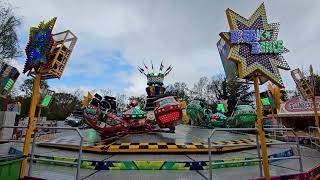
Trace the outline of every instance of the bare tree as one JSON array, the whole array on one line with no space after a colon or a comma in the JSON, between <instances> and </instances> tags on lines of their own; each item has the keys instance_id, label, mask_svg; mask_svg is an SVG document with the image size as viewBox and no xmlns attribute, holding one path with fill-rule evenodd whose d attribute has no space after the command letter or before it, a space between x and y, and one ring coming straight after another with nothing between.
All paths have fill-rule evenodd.
<instances>
[{"instance_id":1,"label":"bare tree","mask_svg":"<svg viewBox=\"0 0 320 180\"><path fill-rule=\"evenodd\" d=\"M183 99L188 100L189 98L188 92L189 90L186 83L184 82L175 82L173 86L173 92L172 92L174 96L177 96L175 97Z\"/></svg>"},{"instance_id":2,"label":"bare tree","mask_svg":"<svg viewBox=\"0 0 320 180\"><path fill-rule=\"evenodd\" d=\"M72 111L73 111L80 108L81 104L81 102L79 98L80 96L80 91L79 89L77 90L65 92L61 92L55 93L53 101L47 112L48 119L53 119L62 120L64 119L72 113Z\"/></svg>"},{"instance_id":3,"label":"bare tree","mask_svg":"<svg viewBox=\"0 0 320 180\"><path fill-rule=\"evenodd\" d=\"M121 112L125 110L127 106L128 102L127 103L128 97L124 94L117 94L116 98L117 106L117 111Z\"/></svg>"},{"instance_id":4,"label":"bare tree","mask_svg":"<svg viewBox=\"0 0 320 180\"><path fill-rule=\"evenodd\" d=\"M23 83L21 84L19 88L22 93L23 91L23 94L27 97L31 97L33 88L33 84L34 80L33 78L27 78L29 79L25 79ZM49 86L46 81L41 81L40 85L42 89L43 88L48 88Z\"/></svg>"},{"instance_id":5,"label":"bare tree","mask_svg":"<svg viewBox=\"0 0 320 180\"><path fill-rule=\"evenodd\" d=\"M113 93L111 89L94 89L89 92L93 95L97 93L103 97L106 96L113 96Z\"/></svg>"},{"instance_id":6,"label":"bare tree","mask_svg":"<svg viewBox=\"0 0 320 180\"><path fill-rule=\"evenodd\" d=\"M204 99L207 95L207 90L209 79L206 77L201 77L198 82L195 83L193 88L192 93L196 98L199 98Z\"/></svg>"},{"instance_id":7,"label":"bare tree","mask_svg":"<svg viewBox=\"0 0 320 180\"><path fill-rule=\"evenodd\" d=\"M216 97L216 99L224 99L224 100L228 98L227 86L227 82L224 75L220 74L216 76L213 76L210 82L208 83L207 88L207 93Z\"/></svg>"},{"instance_id":8,"label":"bare tree","mask_svg":"<svg viewBox=\"0 0 320 180\"><path fill-rule=\"evenodd\" d=\"M99 92L100 92L102 96L113 96L113 93L111 89L100 89Z\"/></svg>"},{"instance_id":9,"label":"bare tree","mask_svg":"<svg viewBox=\"0 0 320 180\"><path fill-rule=\"evenodd\" d=\"M19 48L17 32L16 33L17 29L21 24L21 18L17 17L14 13L11 6L8 4L5 5L4 2L2 5L0 2L0 61L13 58L18 56L21 54Z\"/></svg>"}]
</instances>

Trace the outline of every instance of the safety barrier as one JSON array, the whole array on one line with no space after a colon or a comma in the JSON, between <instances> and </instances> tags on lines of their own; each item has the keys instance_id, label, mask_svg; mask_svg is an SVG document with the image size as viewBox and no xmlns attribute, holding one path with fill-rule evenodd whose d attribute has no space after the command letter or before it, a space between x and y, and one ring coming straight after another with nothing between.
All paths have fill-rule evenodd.
<instances>
[{"instance_id":1,"label":"safety barrier","mask_svg":"<svg viewBox=\"0 0 320 180\"><path fill-rule=\"evenodd\" d=\"M247 163L254 162L258 162L259 166L259 169L260 177L263 177L261 158L259 137L258 136L258 129L256 128L217 128L212 131L212 132L208 138L208 146L209 166L209 172L208 170L209 176L208 180L212 180L212 166L216 164L212 162L212 152L211 154L212 147L218 148L222 148L229 145L220 145L212 144L212 138L216 132L221 131L230 131L251 132L255 132L256 138L256 144L249 145L252 146L257 147L257 149L258 159L252 160L248 160L238 161L240 162ZM275 142L267 143L267 145L278 145L289 144L293 144L297 146L297 156L286 157L282 157L268 158L269 162L269 163L276 160L294 159L298 159L299 161L300 168L300 172L303 172L303 166L301 156L299 141L294 142ZM292 128L264 128L265 131L291 131L296 137L296 135ZM245 146L245 144L237 144L234 146Z\"/></svg>"},{"instance_id":2,"label":"safety barrier","mask_svg":"<svg viewBox=\"0 0 320 180\"><path fill-rule=\"evenodd\" d=\"M271 180L319 180L320 178L320 166L317 166L306 172L303 172L292 174L277 176L273 176L272 175ZM258 178L252 178L248 180L263 180L265 179L260 177Z\"/></svg>"},{"instance_id":3,"label":"safety barrier","mask_svg":"<svg viewBox=\"0 0 320 180\"><path fill-rule=\"evenodd\" d=\"M169 160L97 160L81 159L81 169L109 170L207 170L209 165L209 161L197 161L193 160L187 161L183 161L175 160L177 161ZM251 166L258 165L258 162L246 163L239 163L239 161L246 160L252 160L258 158L254 156L250 156L248 157L237 157L225 159L219 159L213 160L214 164L213 169L226 168L238 167ZM40 158L44 158L54 160L65 160L71 162L77 162L78 158L69 158L58 156L36 155L34 157ZM293 148L289 148L289 149L275 153L268 156L270 157L289 157L294 156ZM10 148L11 154L21 154L22 152L14 148ZM60 166L62 165L58 163L48 162L51 164ZM228 162L228 164L217 164L222 162ZM40 163L46 163L45 161Z\"/></svg>"},{"instance_id":4,"label":"safety barrier","mask_svg":"<svg viewBox=\"0 0 320 180\"><path fill-rule=\"evenodd\" d=\"M29 159L29 163L28 176L32 176L33 161L44 161L49 162L66 164L71 165L76 165L77 167L76 176L76 180L79 180L80 178L80 170L82 153L82 149L84 138L78 128L68 127L50 127L36 126L34 129L34 134L32 144L31 152L30 157L25 157ZM36 136L38 131L38 129L44 129L63 130L69 130L76 131L80 138L79 151L77 162L73 162L61 160L48 159L39 157L35 157L34 152L35 145L37 140ZM0 142L11 142L24 143L24 141L20 140L13 140L10 139L6 140L1 140ZM25 126L1 126L0 128L28 128Z\"/></svg>"},{"instance_id":5,"label":"safety barrier","mask_svg":"<svg viewBox=\"0 0 320 180\"><path fill-rule=\"evenodd\" d=\"M315 127L311 126L309 127L308 128L308 135L309 133L310 145L312 149L314 145L315 149L320 150L320 129L319 127Z\"/></svg>"},{"instance_id":6,"label":"safety barrier","mask_svg":"<svg viewBox=\"0 0 320 180\"><path fill-rule=\"evenodd\" d=\"M266 135L266 137L268 137L274 139L285 141L289 141L288 140L286 137L286 135L288 131L286 130L272 130L270 131L265 131ZM282 125L263 125L264 129L269 128L279 128L286 129L286 127Z\"/></svg>"}]
</instances>

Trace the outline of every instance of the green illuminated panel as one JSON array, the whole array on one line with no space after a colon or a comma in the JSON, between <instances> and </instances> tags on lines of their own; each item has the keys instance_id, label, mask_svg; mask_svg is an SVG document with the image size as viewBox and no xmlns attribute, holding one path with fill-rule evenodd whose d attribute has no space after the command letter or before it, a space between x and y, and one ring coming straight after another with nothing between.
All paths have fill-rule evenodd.
<instances>
[{"instance_id":1,"label":"green illuminated panel","mask_svg":"<svg viewBox=\"0 0 320 180\"><path fill-rule=\"evenodd\" d=\"M14 83L15 82L11 79L9 79L6 84L4 88L6 91L9 91L13 85Z\"/></svg>"},{"instance_id":2,"label":"green illuminated panel","mask_svg":"<svg viewBox=\"0 0 320 180\"><path fill-rule=\"evenodd\" d=\"M265 106L269 106L270 104L269 98L262 98L261 101L262 101L262 105Z\"/></svg>"},{"instance_id":3,"label":"green illuminated panel","mask_svg":"<svg viewBox=\"0 0 320 180\"><path fill-rule=\"evenodd\" d=\"M46 107L48 106L51 101L52 97L51 95L46 95L41 103L41 106Z\"/></svg>"},{"instance_id":4,"label":"green illuminated panel","mask_svg":"<svg viewBox=\"0 0 320 180\"><path fill-rule=\"evenodd\" d=\"M221 103L217 105L217 110L223 113L225 112L224 105Z\"/></svg>"}]
</instances>

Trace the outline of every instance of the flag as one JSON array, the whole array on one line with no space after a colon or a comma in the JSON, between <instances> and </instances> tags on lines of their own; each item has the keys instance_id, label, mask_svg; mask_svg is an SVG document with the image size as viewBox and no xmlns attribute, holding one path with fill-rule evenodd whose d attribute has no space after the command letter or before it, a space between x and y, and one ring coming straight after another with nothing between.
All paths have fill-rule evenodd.
<instances>
[{"instance_id":1,"label":"flag","mask_svg":"<svg viewBox=\"0 0 320 180\"><path fill-rule=\"evenodd\" d=\"M144 69L139 66L138 65L138 69L140 72L144 72Z\"/></svg>"},{"instance_id":2,"label":"flag","mask_svg":"<svg viewBox=\"0 0 320 180\"><path fill-rule=\"evenodd\" d=\"M147 66L146 67L145 63L143 63L145 67L145 68L149 70Z\"/></svg>"},{"instance_id":3,"label":"flag","mask_svg":"<svg viewBox=\"0 0 320 180\"><path fill-rule=\"evenodd\" d=\"M173 68L173 67L170 66L166 71L165 74L165 76L169 74ZM170 68L170 69L169 70L169 68Z\"/></svg>"},{"instance_id":4,"label":"flag","mask_svg":"<svg viewBox=\"0 0 320 180\"><path fill-rule=\"evenodd\" d=\"M160 70L161 72L164 67L163 64L163 61L161 61Z\"/></svg>"},{"instance_id":5,"label":"flag","mask_svg":"<svg viewBox=\"0 0 320 180\"><path fill-rule=\"evenodd\" d=\"M139 68L137 68L140 73L143 73L143 71Z\"/></svg>"},{"instance_id":6,"label":"flag","mask_svg":"<svg viewBox=\"0 0 320 180\"><path fill-rule=\"evenodd\" d=\"M151 62L152 70L154 70L154 65L153 67L152 59Z\"/></svg>"},{"instance_id":7,"label":"flag","mask_svg":"<svg viewBox=\"0 0 320 180\"><path fill-rule=\"evenodd\" d=\"M166 72L171 69L171 65L164 71Z\"/></svg>"},{"instance_id":8,"label":"flag","mask_svg":"<svg viewBox=\"0 0 320 180\"><path fill-rule=\"evenodd\" d=\"M140 73L146 75L147 76L144 71L145 70L139 67L137 68Z\"/></svg>"}]
</instances>

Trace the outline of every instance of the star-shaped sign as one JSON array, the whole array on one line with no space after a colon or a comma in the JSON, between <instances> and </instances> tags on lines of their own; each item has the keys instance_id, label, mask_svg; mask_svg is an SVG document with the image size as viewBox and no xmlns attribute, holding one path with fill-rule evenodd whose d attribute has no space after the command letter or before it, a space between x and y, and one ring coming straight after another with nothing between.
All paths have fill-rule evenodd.
<instances>
[{"instance_id":1,"label":"star-shaped sign","mask_svg":"<svg viewBox=\"0 0 320 180\"><path fill-rule=\"evenodd\" d=\"M39 27L32 27L30 28L29 41L25 49L27 58L26 61L23 72L25 72L24 73L33 69L37 70L41 67L47 67L51 65L50 52L51 49L54 41L52 37L52 31L55 24L57 18L55 17L46 23L43 21L37 26Z\"/></svg>"},{"instance_id":2,"label":"star-shaped sign","mask_svg":"<svg viewBox=\"0 0 320 180\"><path fill-rule=\"evenodd\" d=\"M289 70L289 66L281 54L289 51L283 45L281 40L277 40L279 29L279 23L274 23L268 24L264 3L262 3L249 19L244 18L232 10L227 8L226 13L231 32L223 32L219 34L231 47L229 59L237 63L239 78L250 79L253 74L258 74L261 83L264 83L269 80L278 86L283 88L283 83L278 68Z\"/></svg>"},{"instance_id":3,"label":"star-shaped sign","mask_svg":"<svg viewBox=\"0 0 320 180\"><path fill-rule=\"evenodd\" d=\"M90 92L89 91L87 96L83 96L84 98L83 102L82 103L82 107L81 108L83 109L88 106L93 97L92 96Z\"/></svg>"}]
</instances>

